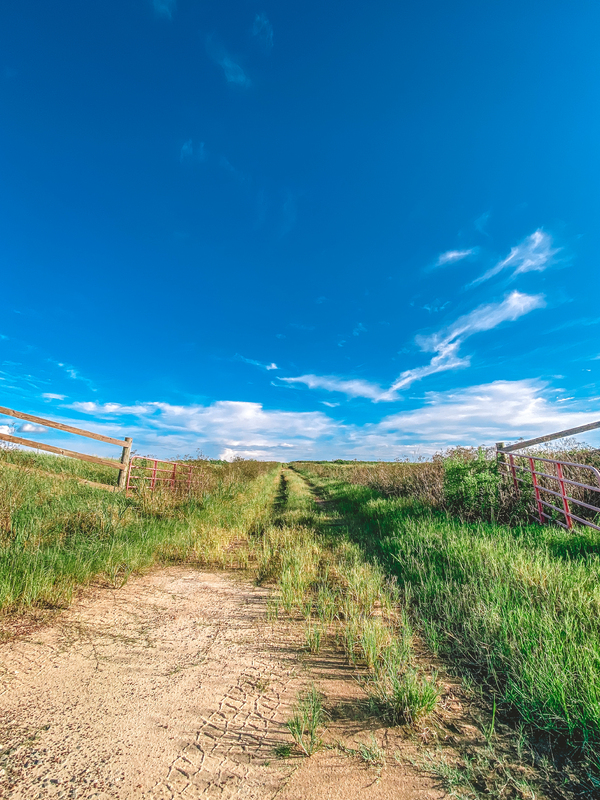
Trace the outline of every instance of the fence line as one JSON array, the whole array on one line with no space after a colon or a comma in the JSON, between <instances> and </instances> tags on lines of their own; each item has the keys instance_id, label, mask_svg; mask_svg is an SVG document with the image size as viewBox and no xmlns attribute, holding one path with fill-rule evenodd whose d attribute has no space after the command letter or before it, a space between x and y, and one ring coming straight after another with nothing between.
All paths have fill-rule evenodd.
<instances>
[{"instance_id":1,"label":"fence line","mask_svg":"<svg viewBox=\"0 0 600 800\"><path fill-rule=\"evenodd\" d=\"M572 530L574 521L600 531L600 527L596 522L600 521L600 507L593 503L600 503L600 471L591 465L532 455L518 451L534 445L595 429L600 427L600 421L506 446L501 442L496 444L498 463L501 473L512 482L517 495L530 490L540 524L551 521L568 530ZM569 476L575 470L583 470L597 481L595 486ZM594 513L593 522L574 513L570 504L574 504ZM548 501L558 497L561 507ZM577 492L583 497L571 496ZM564 521L556 518L557 513ZM579 473L573 477L582 477Z\"/></svg>"},{"instance_id":2,"label":"fence line","mask_svg":"<svg viewBox=\"0 0 600 800\"><path fill-rule=\"evenodd\" d=\"M546 435L528 440L523 440L507 446L502 442L498 442L496 446L499 452L507 453L519 450L531 446L574 435L591 430L600 428L600 421L596 421L588 424Z\"/></svg>"},{"instance_id":3,"label":"fence line","mask_svg":"<svg viewBox=\"0 0 600 800\"><path fill-rule=\"evenodd\" d=\"M97 457L14 436L8 434L0 433L0 440L35 449L43 450L48 452L110 467L119 470L118 483L118 488L126 488L127 473L131 456L132 438L126 436L124 440L109 437L54 421L21 412L8 408L0 406L0 414L36 423L45 427L53 428L76 435L115 445L122 448L120 463Z\"/></svg>"}]
</instances>

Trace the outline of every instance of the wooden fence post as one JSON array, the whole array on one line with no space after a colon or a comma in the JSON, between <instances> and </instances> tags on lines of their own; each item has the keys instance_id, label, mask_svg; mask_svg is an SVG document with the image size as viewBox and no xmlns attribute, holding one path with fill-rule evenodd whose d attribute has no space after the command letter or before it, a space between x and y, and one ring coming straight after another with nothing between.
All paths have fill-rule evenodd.
<instances>
[{"instance_id":1,"label":"wooden fence post","mask_svg":"<svg viewBox=\"0 0 600 800\"><path fill-rule=\"evenodd\" d=\"M128 468L131 454L132 444L132 438L126 436L124 440L127 444L123 447L121 459L121 463L125 468L119 471L118 486L121 489L126 488Z\"/></svg>"},{"instance_id":2,"label":"wooden fence post","mask_svg":"<svg viewBox=\"0 0 600 800\"><path fill-rule=\"evenodd\" d=\"M502 442L497 442L496 444L497 456L497 461L502 464L506 464L506 457L504 453L503 452L499 452L497 451L502 451L506 443Z\"/></svg>"}]
</instances>

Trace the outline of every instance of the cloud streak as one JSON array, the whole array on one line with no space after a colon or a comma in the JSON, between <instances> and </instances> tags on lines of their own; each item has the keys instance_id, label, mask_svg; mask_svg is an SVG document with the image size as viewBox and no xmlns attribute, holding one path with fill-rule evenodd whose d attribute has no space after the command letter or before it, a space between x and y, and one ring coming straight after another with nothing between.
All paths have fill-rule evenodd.
<instances>
[{"instance_id":1,"label":"cloud streak","mask_svg":"<svg viewBox=\"0 0 600 800\"><path fill-rule=\"evenodd\" d=\"M73 410L90 415L112 418L111 435L133 435L137 449L145 448L150 452L172 456L176 453L189 453L199 448L207 448L220 457L232 458L236 455L266 459L280 460L310 454L316 440L329 437L342 426L329 418L322 412L291 412L265 409L260 403L229 401L218 401L208 406L197 405L181 406L158 402L146 402L128 406L117 403L78 402L69 406Z\"/></svg>"},{"instance_id":2,"label":"cloud streak","mask_svg":"<svg viewBox=\"0 0 600 800\"><path fill-rule=\"evenodd\" d=\"M250 87L251 81L242 68L231 56L222 45L217 42L213 36L209 36L206 41L206 46L208 54L216 64L218 64L222 69L227 82L242 87Z\"/></svg>"},{"instance_id":3,"label":"cloud streak","mask_svg":"<svg viewBox=\"0 0 600 800\"><path fill-rule=\"evenodd\" d=\"M458 354L458 350L465 340L476 333L490 330L507 321L513 321L526 314L545 305L544 295L529 295L514 290L502 302L483 305L468 314L461 317L446 329L428 336L417 336L416 341L423 352L435 352L430 364L403 372L389 389L393 393L429 375L452 369L469 366L470 362L468 357L462 359Z\"/></svg>"},{"instance_id":4,"label":"cloud streak","mask_svg":"<svg viewBox=\"0 0 600 800\"><path fill-rule=\"evenodd\" d=\"M436 268L457 262L477 253L477 247L465 250L455 250L447 251L439 255L438 258L433 266Z\"/></svg>"},{"instance_id":5,"label":"cloud streak","mask_svg":"<svg viewBox=\"0 0 600 800\"><path fill-rule=\"evenodd\" d=\"M506 269L512 270L512 277L531 271L543 271L553 263L553 257L559 252L560 248L552 248L552 237L539 228L517 246L512 248L508 256L496 264L481 276L470 283L469 286L474 286L488 280Z\"/></svg>"},{"instance_id":6,"label":"cloud streak","mask_svg":"<svg viewBox=\"0 0 600 800\"><path fill-rule=\"evenodd\" d=\"M491 443L501 440L511 441L520 438L581 425L594 420L594 412L566 411L548 400L544 395L546 384L538 380L522 380L518 381L499 381L450 392L427 392L424 407L412 411L391 415L373 427L375 431L384 435L396 433L417 435L421 439L442 447L458 443L472 444Z\"/></svg>"},{"instance_id":7,"label":"cloud streak","mask_svg":"<svg viewBox=\"0 0 600 800\"><path fill-rule=\"evenodd\" d=\"M268 371L274 370L278 370L280 368L273 361L269 364L265 364L256 360L247 358L240 355L236 353L236 358L248 364L256 366L264 369Z\"/></svg>"},{"instance_id":8,"label":"cloud streak","mask_svg":"<svg viewBox=\"0 0 600 800\"><path fill-rule=\"evenodd\" d=\"M361 379L344 379L334 376L319 376L312 374L308 374L300 376L279 379L288 384L303 384L307 386L311 389L324 389L327 391L344 393L349 397L364 397L375 401L382 400L388 391L377 385Z\"/></svg>"},{"instance_id":9,"label":"cloud streak","mask_svg":"<svg viewBox=\"0 0 600 800\"><path fill-rule=\"evenodd\" d=\"M361 379L346 379L335 376L320 376L309 374L288 378L280 378L288 384L303 384L310 388L342 393L349 397L363 397L376 402L390 402L400 399L399 392L417 381L434 374L450 370L469 367L471 358L459 355L459 350L466 340L475 334L493 329L506 321L514 321L534 310L545 306L545 299L543 295L530 295L514 290L501 302L482 305L471 312L458 318L454 323L438 332L425 336L416 336L416 342L422 351L434 354L428 364L404 371L390 387L385 389L378 385Z\"/></svg>"},{"instance_id":10,"label":"cloud streak","mask_svg":"<svg viewBox=\"0 0 600 800\"><path fill-rule=\"evenodd\" d=\"M116 437L131 435L138 451L169 458L201 449L209 455L231 459L238 456L272 460L352 458L372 460L432 454L441 449L459 444L468 445L491 444L499 440L512 441L591 422L598 412L569 408L552 399L547 384L538 380L500 381L444 392L427 392L422 407L386 416L379 422L360 425L346 424L330 417L324 412L292 412L266 409L259 403L228 401L218 401L208 405L177 405L159 402L147 402L132 404L82 402L70 407L95 419L86 420L85 427ZM81 426L81 419L64 419L64 423ZM94 453L102 446L89 443Z\"/></svg>"}]
</instances>

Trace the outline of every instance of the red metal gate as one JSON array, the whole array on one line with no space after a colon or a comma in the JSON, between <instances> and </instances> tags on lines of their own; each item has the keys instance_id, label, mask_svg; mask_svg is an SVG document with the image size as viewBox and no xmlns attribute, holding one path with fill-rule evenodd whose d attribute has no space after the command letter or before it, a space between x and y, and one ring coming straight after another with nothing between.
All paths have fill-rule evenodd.
<instances>
[{"instance_id":1,"label":"red metal gate","mask_svg":"<svg viewBox=\"0 0 600 800\"><path fill-rule=\"evenodd\" d=\"M596 503L600 503L600 470L588 465L514 452L505 454L509 461L499 461L505 475L511 479L516 490L520 495L524 491L531 491L540 524L551 521L569 530L573 528L574 520L585 526L600 530L600 526L596 522L600 521L600 507L585 500L594 499ZM575 480L580 470L590 474L597 484L593 485ZM582 517L572 512L571 504L575 504L587 510L594 521ZM548 501L558 497L561 507ZM576 491L581 497L572 497Z\"/></svg>"},{"instance_id":2,"label":"red metal gate","mask_svg":"<svg viewBox=\"0 0 600 800\"><path fill-rule=\"evenodd\" d=\"M153 491L160 486L173 491L180 490L190 492L194 470L192 465L179 462L173 462L139 456L133 456L129 463L126 488L128 495L131 490L139 490L144 489Z\"/></svg>"}]
</instances>

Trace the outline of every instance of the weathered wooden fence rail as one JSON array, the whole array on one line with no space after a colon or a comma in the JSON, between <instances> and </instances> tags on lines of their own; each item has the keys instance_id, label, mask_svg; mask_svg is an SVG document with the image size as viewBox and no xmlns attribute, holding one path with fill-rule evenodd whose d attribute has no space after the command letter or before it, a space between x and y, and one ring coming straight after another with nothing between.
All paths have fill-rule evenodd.
<instances>
[{"instance_id":1,"label":"weathered wooden fence rail","mask_svg":"<svg viewBox=\"0 0 600 800\"><path fill-rule=\"evenodd\" d=\"M8 408L0 406L0 414L34 423L42 426L56 429L68 433L92 439L117 446L122 448L121 458L119 463L111 460L89 455L43 443L6 434L0 432L0 440L27 447L106 466L119 470L118 483L118 488L125 488L127 479L127 473L131 456L132 438L128 437L122 440L106 436L89 431Z\"/></svg>"}]
</instances>

